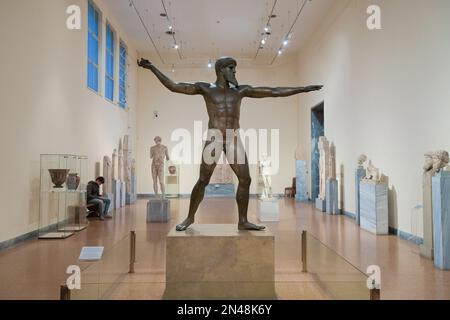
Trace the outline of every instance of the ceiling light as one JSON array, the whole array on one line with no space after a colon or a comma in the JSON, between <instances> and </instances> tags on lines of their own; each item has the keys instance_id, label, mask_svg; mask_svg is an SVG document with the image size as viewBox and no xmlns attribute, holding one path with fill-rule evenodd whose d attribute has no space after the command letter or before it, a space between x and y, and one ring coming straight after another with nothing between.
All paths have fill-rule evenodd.
<instances>
[{"instance_id":1,"label":"ceiling light","mask_svg":"<svg viewBox=\"0 0 450 320\"><path fill-rule=\"evenodd\" d=\"M278 55L281 55L282 54L282 50L280 50L282 49L278 50Z\"/></svg>"},{"instance_id":2,"label":"ceiling light","mask_svg":"<svg viewBox=\"0 0 450 320\"><path fill-rule=\"evenodd\" d=\"M179 45L175 43L173 46L174 49L178 50L179 49Z\"/></svg>"},{"instance_id":3,"label":"ceiling light","mask_svg":"<svg viewBox=\"0 0 450 320\"><path fill-rule=\"evenodd\" d=\"M266 39L263 38L261 41L261 44L265 45L266 43Z\"/></svg>"},{"instance_id":4,"label":"ceiling light","mask_svg":"<svg viewBox=\"0 0 450 320\"><path fill-rule=\"evenodd\" d=\"M172 65L172 70L171 70L173 74L175 71L175 67L176 66Z\"/></svg>"},{"instance_id":5,"label":"ceiling light","mask_svg":"<svg viewBox=\"0 0 450 320\"><path fill-rule=\"evenodd\" d=\"M168 26L169 31L172 31L173 30L173 26L171 25Z\"/></svg>"},{"instance_id":6,"label":"ceiling light","mask_svg":"<svg viewBox=\"0 0 450 320\"><path fill-rule=\"evenodd\" d=\"M287 46L289 42L289 40L285 39L283 42L283 46Z\"/></svg>"},{"instance_id":7,"label":"ceiling light","mask_svg":"<svg viewBox=\"0 0 450 320\"><path fill-rule=\"evenodd\" d=\"M208 68L211 69L212 67L212 62L210 59L208 63Z\"/></svg>"}]
</instances>

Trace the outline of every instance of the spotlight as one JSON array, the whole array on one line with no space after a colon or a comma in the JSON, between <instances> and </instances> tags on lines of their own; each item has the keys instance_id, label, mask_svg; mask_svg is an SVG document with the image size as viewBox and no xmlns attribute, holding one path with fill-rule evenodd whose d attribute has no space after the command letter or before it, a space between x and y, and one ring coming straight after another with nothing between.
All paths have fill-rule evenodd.
<instances>
[{"instance_id":1,"label":"spotlight","mask_svg":"<svg viewBox=\"0 0 450 320\"><path fill-rule=\"evenodd\" d=\"M289 42L289 40L285 39L283 42L283 46L287 46Z\"/></svg>"},{"instance_id":2,"label":"spotlight","mask_svg":"<svg viewBox=\"0 0 450 320\"><path fill-rule=\"evenodd\" d=\"M281 55L282 54L282 50L280 50L282 49L278 50L278 55Z\"/></svg>"},{"instance_id":3,"label":"spotlight","mask_svg":"<svg viewBox=\"0 0 450 320\"><path fill-rule=\"evenodd\" d=\"M263 38L261 41L261 44L264 45L266 44L266 39Z\"/></svg>"},{"instance_id":4,"label":"spotlight","mask_svg":"<svg viewBox=\"0 0 450 320\"><path fill-rule=\"evenodd\" d=\"M209 60L208 65L207 65L210 70L212 67L212 62L213 61Z\"/></svg>"},{"instance_id":5,"label":"spotlight","mask_svg":"<svg viewBox=\"0 0 450 320\"><path fill-rule=\"evenodd\" d=\"M175 43L173 46L174 49L177 50L179 49L179 45Z\"/></svg>"},{"instance_id":6,"label":"spotlight","mask_svg":"<svg viewBox=\"0 0 450 320\"><path fill-rule=\"evenodd\" d=\"M171 70L173 74L175 71L175 67L176 66L172 65L172 70Z\"/></svg>"}]
</instances>

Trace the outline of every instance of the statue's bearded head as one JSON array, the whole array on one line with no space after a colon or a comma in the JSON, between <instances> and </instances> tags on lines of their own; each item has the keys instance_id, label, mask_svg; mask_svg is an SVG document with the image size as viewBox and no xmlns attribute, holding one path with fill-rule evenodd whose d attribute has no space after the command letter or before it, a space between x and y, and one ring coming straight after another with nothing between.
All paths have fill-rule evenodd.
<instances>
[{"instance_id":1,"label":"statue's bearded head","mask_svg":"<svg viewBox=\"0 0 450 320\"><path fill-rule=\"evenodd\" d=\"M230 57L224 57L217 60L215 66L215 70L218 78L222 77L228 82L232 84L237 87L238 85L238 81L237 81L235 76L237 63L235 59Z\"/></svg>"}]
</instances>

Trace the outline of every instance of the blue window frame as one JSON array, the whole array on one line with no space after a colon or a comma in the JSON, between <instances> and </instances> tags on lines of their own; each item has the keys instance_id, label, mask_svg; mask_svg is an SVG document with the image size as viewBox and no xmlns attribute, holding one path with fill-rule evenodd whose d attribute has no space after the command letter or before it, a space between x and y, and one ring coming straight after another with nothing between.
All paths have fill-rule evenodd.
<instances>
[{"instance_id":1,"label":"blue window frame","mask_svg":"<svg viewBox=\"0 0 450 320\"><path fill-rule=\"evenodd\" d=\"M99 35L100 23L100 13L94 6L91 2L89 2L88 9L88 72L87 70L88 78L88 87L96 92L100 91L99 90L99 47L100 39Z\"/></svg>"},{"instance_id":2,"label":"blue window frame","mask_svg":"<svg viewBox=\"0 0 450 320\"><path fill-rule=\"evenodd\" d=\"M115 36L114 32L108 23L106 26L106 44L105 79L105 97L110 100L114 102L114 78L115 44Z\"/></svg>"},{"instance_id":3,"label":"blue window frame","mask_svg":"<svg viewBox=\"0 0 450 320\"><path fill-rule=\"evenodd\" d=\"M122 41L120 44L120 49L119 70L119 106L123 108L126 108L127 104L126 99L126 95L127 73L127 49L124 43Z\"/></svg>"}]
</instances>

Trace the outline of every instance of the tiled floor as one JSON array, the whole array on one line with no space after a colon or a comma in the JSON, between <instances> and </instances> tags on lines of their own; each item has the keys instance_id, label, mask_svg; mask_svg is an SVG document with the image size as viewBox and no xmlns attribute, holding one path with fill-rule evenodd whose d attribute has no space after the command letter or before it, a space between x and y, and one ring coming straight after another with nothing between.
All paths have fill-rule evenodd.
<instances>
[{"instance_id":1,"label":"tiled floor","mask_svg":"<svg viewBox=\"0 0 450 320\"><path fill-rule=\"evenodd\" d=\"M281 220L275 223L265 223L275 236L276 280L276 292L279 299L317 299L362 297L354 292L363 287L363 278L350 264L363 271L370 265L379 265L382 273L382 299L450 299L450 271L441 271L435 268L432 261L419 257L417 247L395 236L376 236L358 228L352 220L343 216L331 216L315 211L312 204L295 203L293 199L280 199ZM174 225L184 218L189 204L189 199L171 199L172 219L170 223L146 224L146 200L139 200L136 204L117 211L113 220L101 221L92 220L87 229L65 240L32 240L13 248L0 252L0 299L59 299L59 285L64 282L66 277L65 271L68 265L79 264L84 270L89 264L80 264L77 260L81 246L105 246L104 265L91 265L82 276L106 279L109 275L116 282L100 288L93 284L91 299L100 296L115 299L160 299L164 291L165 263L165 236ZM206 199L199 209L196 223L237 223L237 207L232 199ZM112 276L128 269L128 235L130 230L137 230L137 253L136 274L130 276L125 274L119 278ZM301 274L300 230L306 230L319 239L324 245L311 239L308 243L309 274ZM257 222L256 216L257 200L252 199L249 208L249 219ZM336 251L348 262L332 254L332 250ZM83 293L89 292L89 285L85 285Z\"/></svg>"}]
</instances>

